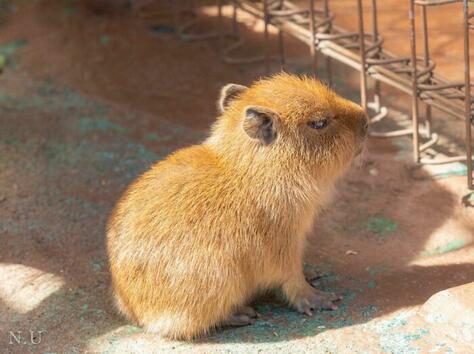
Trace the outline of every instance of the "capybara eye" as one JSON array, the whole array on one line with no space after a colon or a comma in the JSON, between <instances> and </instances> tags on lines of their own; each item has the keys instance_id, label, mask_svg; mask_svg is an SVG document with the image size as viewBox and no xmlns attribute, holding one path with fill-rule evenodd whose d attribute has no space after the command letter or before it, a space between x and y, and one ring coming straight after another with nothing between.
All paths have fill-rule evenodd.
<instances>
[{"instance_id":1,"label":"capybara eye","mask_svg":"<svg viewBox=\"0 0 474 354\"><path fill-rule=\"evenodd\" d=\"M328 118L324 118L316 121L310 121L309 120L308 125L310 128L319 130L323 129L328 126L329 122L329 120Z\"/></svg>"}]
</instances>

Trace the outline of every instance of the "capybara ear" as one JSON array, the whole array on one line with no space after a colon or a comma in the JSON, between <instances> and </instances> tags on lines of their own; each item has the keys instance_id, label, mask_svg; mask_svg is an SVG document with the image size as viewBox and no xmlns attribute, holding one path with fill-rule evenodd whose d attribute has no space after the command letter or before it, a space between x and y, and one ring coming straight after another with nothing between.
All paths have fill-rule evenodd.
<instances>
[{"instance_id":1,"label":"capybara ear","mask_svg":"<svg viewBox=\"0 0 474 354\"><path fill-rule=\"evenodd\" d=\"M233 100L235 100L238 95L247 89L247 87L242 85L234 84L227 84L221 89L220 93L220 97L218 102L218 106L220 113L223 113L225 110Z\"/></svg>"},{"instance_id":2,"label":"capybara ear","mask_svg":"<svg viewBox=\"0 0 474 354\"><path fill-rule=\"evenodd\" d=\"M275 119L277 115L275 112L267 108L259 106L247 106L244 112L243 128L246 133L250 137L254 139L258 139L263 145L269 145L275 140L277 136L277 132L275 128Z\"/></svg>"}]
</instances>

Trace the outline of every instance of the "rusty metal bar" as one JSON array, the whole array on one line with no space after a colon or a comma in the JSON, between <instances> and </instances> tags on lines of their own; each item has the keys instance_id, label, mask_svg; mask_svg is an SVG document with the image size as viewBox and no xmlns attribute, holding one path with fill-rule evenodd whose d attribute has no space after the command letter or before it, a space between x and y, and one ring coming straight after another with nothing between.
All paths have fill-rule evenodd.
<instances>
[{"instance_id":1,"label":"rusty metal bar","mask_svg":"<svg viewBox=\"0 0 474 354\"><path fill-rule=\"evenodd\" d=\"M374 39L374 41L378 41L379 39L378 23L377 12L377 0L372 0L372 5L371 9L372 17L372 35ZM380 114L382 109L381 104L380 98L381 88L380 81L376 80L375 79L374 90L374 101L372 106L375 111L376 112Z\"/></svg>"},{"instance_id":2,"label":"rusty metal bar","mask_svg":"<svg viewBox=\"0 0 474 354\"><path fill-rule=\"evenodd\" d=\"M423 42L423 63L425 67L429 65L430 58L429 57L429 49L428 34L427 15L427 11L426 6L422 6L422 18L423 26L422 30ZM431 135L432 118L432 114L431 105L426 105L425 112L425 127L427 135Z\"/></svg>"},{"instance_id":3,"label":"rusty metal bar","mask_svg":"<svg viewBox=\"0 0 474 354\"><path fill-rule=\"evenodd\" d=\"M470 25L469 21L470 17L469 12L468 0L463 0L464 36L464 63L465 85L464 87L465 91L465 103L466 145L467 175L467 187L470 189L474 189L473 182L473 174L472 153L473 149L472 136L472 109L471 90L470 67L470 58L469 54L470 44Z\"/></svg>"},{"instance_id":4,"label":"rusty metal bar","mask_svg":"<svg viewBox=\"0 0 474 354\"><path fill-rule=\"evenodd\" d=\"M327 80L328 80L328 84L332 86L333 81L332 78L332 68L331 59L329 56L325 56L325 65ZM323 0L323 17L328 19L331 16L330 13L328 0ZM330 21L329 23L326 32L330 32L332 23Z\"/></svg>"},{"instance_id":5,"label":"rusty metal bar","mask_svg":"<svg viewBox=\"0 0 474 354\"><path fill-rule=\"evenodd\" d=\"M415 11L414 0L409 0L409 12L410 34L411 54L412 76L411 74L412 84L412 113L413 151L413 155L415 162L419 162L420 158L419 143L419 133L418 100L418 82L417 63L416 40L415 15Z\"/></svg>"},{"instance_id":6,"label":"rusty metal bar","mask_svg":"<svg viewBox=\"0 0 474 354\"><path fill-rule=\"evenodd\" d=\"M312 72L313 76L316 76L317 72L316 53L316 34L315 13L314 0L309 0L309 5L310 9L309 12L310 20L311 44L309 47L310 51Z\"/></svg>"},{"instance_id":7,"label":"rusty metal bar","mask_svg":"<svg viewBox=\"0 0 474 354\"><path fill-rule=\"evenodd\" d=\"M284 70L285 66L285 60L284 41L284 32L280 29L278 29L278 42L279 56L280 60L281 70Z\"/></svg>"},{"instance_id":8,"label":"rusty metal bar","mask_svg":"<svg viewBox=\"0 0 474 354\"><path fill-rule=\"evenodd\" d=\"M360 65L360 87L361 105L364 110L367 111L367 87L366 64L366 54L367 56L365 45L366 41L365 40L364 24L363 15L363 9L362 0L357 0L358 12L359 16L358 27L359 31Z\"/></svg>"},{"instance_id":9,"label":"rusty metal bar","mask_svg":"<svg viewBox=\"0 0 474 354\"><path fill-rule=\"evenodd\" d=\"M218 0L217 6L218 10L218 45L220 54L222 54L223 40L223 32L224 34L223 27L223 13L222 15L223 0Z\"/></svg>"},{"instance_id":10,"label":"rusty metal bar","mask_svg":"<svg viewBox=\"0 0 474 354\"><path fill-rule=\"evenodd\" d=\"M263 8L264 30L264 57L265 71L266 75L269 75L270 71L269 60L270 62L269 41L269 36L268 29L269 21L268 0L263 0Z\"/></svg>"}]
</instances>

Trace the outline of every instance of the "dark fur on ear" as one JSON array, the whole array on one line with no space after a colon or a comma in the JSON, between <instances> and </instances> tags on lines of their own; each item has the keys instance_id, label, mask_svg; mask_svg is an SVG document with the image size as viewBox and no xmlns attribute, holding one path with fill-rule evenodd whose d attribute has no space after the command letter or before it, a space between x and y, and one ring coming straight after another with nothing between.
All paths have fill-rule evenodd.
<instances>
[{"instance_id":1,"label":"dark fur on ear","mask_svg":"<svg viewBox=\"0 0 474 354\"><path fill-rule=\"evenodd\" d=\"M257 139L264 145L269 145L275 140L277 136L277 132L275 128L275 123L276 113L269 109L264 107L258 106L250 106L246 107L244 115L243 128L246 133L253 139Z\"/></svg>"},{"instance_id":2,"label":"dark fur on ear","mask_svg":"<svg viewBox=\"0 0 474 354\"><path fill-rule=\"evenodd\" d=\"M221 89L220 93L220 97L218 102L218 106L220 113L223 113L225 110L234 99L241 93L247 89L247 87L242 85L234 84L227 84Z\"/></svg>"}]
</instances>

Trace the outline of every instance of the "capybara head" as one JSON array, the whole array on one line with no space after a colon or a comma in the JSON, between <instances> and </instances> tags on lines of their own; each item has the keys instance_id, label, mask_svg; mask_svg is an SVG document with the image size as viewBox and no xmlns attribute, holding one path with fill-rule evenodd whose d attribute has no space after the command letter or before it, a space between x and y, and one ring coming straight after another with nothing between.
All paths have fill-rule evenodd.
<instances>
[{"instance_id":1,"label":"capybara head","mask_svg":"<svg viewBox=\"0 0 474 354\"><path fill-rule=\"evenodd\" d=\"M222 114L214 127L210 141L230 150L237 150L243 159L251 152L256 162L263 159L276 164L290 164L288 168L309 169L316 175L322 174L331 177L344 171L361 151L367 133L368 119L362 108L358 105L339 96L319 81L308 77L301 77L283 73L256 82L250 87L232 84L226 85L221 91L219 107Z\"/></svg>"}]
</instances>

